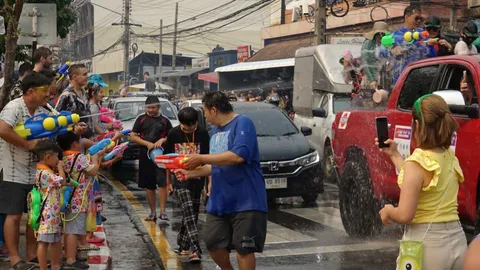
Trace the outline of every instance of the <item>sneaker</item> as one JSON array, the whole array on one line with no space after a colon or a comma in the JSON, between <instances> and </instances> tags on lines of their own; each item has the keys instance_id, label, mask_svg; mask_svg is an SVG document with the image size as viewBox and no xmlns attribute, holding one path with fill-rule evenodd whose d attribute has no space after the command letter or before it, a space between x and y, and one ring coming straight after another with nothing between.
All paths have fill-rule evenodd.
<instances>
[{"instance_id":1,"label":"sneaker","mask_svg":"<svg viewBox=\"0 0 480 270\"><path fill-rule=\"evenodd\" d=\"M191 253L193 254L190 254L189 258L189 262L192 263L197 263L201 261L201 255L199 253L195 252Z\"/></svg>"},{"instance_id":2,"label":"sneaker","mask_svg":"<svg viewBox=\"0 0 480 270\"><path fill-rule=\"evenodd\" d=\"M6 248L4 247L0 247L0 261L6 262L10 261L9 254Z\"/></svg>"},{"instance_id":3,"label":"sneaker","mask_svg":"<svg viewBox=\"0 0 480 270\"><path fill-rule=\"evenodd\" d=\"M190 255L190 251L188 250L184 250L180 248L176 248L175 250L174 248L174 252L180 256L186 256Z\"/></svg>"}]
</instances>

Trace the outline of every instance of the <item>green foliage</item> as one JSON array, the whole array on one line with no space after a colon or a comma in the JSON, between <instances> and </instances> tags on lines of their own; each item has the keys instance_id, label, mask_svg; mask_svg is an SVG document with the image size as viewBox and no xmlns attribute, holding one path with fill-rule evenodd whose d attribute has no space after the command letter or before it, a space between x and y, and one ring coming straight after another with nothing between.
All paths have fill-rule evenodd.
<instances>
[{"instance_id":1,"label":"green foliage","mask_svg":"<svg viewBox=\"0 0 480 270\"><path fill-rule=\"evenodd\" d=\"M69 32L71 26L75 23L76 19L76 15L74 11L70 8L70 4L74 1L70 0L26 0L25 3L55 3L57 6L57 37L65 38ZM15 61L24 61L29 57L25 46L17 46L16 50L16 54ZM5 52L5 36L0 36L0 55L3 55ZM4 16L5 20L5 27L7 27L9 16L1 11L0 15ZM13 7L15 0L7 0L9 4ZM4 0L0 0L0 7L4 7Z\"/></svg>"}]
</instances>

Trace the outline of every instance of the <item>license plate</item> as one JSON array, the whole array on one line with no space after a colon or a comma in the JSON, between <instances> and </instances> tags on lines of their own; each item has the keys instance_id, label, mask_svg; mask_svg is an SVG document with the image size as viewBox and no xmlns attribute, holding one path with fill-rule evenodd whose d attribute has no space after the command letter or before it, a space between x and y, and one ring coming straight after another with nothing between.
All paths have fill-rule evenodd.
<instances>
[{"instance_id":1,"label":"license plate","mask_svg":"<svg viewBox=\"0 0 480 270\"><path fill-rule=\"evenodd\" d=\"M287 178L267 178L266 180L265 178L266 185L266 189L274 189L287 188Z\"/></svg>"}]
</instances>

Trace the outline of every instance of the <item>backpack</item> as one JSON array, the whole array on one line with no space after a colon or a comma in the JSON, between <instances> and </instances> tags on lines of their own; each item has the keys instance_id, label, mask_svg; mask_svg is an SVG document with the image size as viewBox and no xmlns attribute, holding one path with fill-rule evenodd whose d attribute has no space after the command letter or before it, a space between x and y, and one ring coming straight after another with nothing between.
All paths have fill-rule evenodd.
<instances>
[{"instance_id":1,"label":"backpack","mask_svg":"<svg viewBox=\"0 0 480 270\"><path fill-rule=\"evenodd\" d=\"M35 231L37 231L40 225L40 221L42 217L42 213L44 209L46 202L48 198L48 191L45 198L43 199L40 191L40 187L37 180L36 184L33 188L27 195L27 204L29 212L28 219L28 225ZM39 179L41 179L43 170L39 173Z\"/></svg>"}]
</instances>

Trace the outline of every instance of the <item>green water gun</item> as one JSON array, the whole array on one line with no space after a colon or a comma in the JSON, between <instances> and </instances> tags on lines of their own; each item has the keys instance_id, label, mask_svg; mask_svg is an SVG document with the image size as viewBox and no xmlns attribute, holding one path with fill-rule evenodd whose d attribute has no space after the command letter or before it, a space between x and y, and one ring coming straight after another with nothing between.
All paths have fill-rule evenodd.
<instances>
[{"instance_id":1,"label":"green water gun","mask_svg":"<svg viewBox=\"0 0 480 270\"><path fill-rule=\"evenodd\" d=\"M393 46L395 42L395 40L392 34L386 34L383 38L382 36L381 43L384 47L389 48L393 47Z\"/></svg>"}]
</instances>

